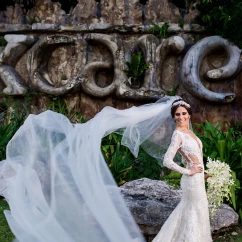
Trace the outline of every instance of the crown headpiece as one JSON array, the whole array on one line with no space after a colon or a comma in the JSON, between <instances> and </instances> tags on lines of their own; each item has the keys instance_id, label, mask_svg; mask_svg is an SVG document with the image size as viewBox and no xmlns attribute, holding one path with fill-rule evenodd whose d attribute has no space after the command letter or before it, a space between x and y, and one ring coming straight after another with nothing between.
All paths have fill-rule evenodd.
<instances>
[{"instance_id":1,"label":"crown headpiece","mask_svg":"<svg viewBox=\"0 0 242 242\"><path fill-rule=\"evenodd\" d=\"M182 100L178 101L172 104L172 108L174 106L179 106L184 105L186 107L191 108L191 106L189 104Z\"/></svg>"}]
</instances>

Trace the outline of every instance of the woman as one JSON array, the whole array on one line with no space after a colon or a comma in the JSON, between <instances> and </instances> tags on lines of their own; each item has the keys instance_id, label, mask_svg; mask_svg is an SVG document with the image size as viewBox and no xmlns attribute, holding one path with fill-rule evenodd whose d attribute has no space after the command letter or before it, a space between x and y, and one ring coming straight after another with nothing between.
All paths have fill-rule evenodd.
<instances>
[{"instance_id":1,"label":"woman","mask_svg":"<svg viewBox=\"0 0 242 242\"><path fill-rule=\"evenodd\" d=\"M204 181L204 171L202 149L202 143L197 137L189 128L190 118L192 113L190 105L181 99L174 101L171 107L171 114L176 123L176 128L173 134L170 145L164 157L164 165L173 170L182 173L183 175L181 179L182 197L180 202L165 223L158 234L154 239L153 242L208 242L212 241L210 229L208 206ZM181 155L183 164L187 167L185 169L172 161L178 151Z\"/></svg>"},{"instance_id":2,"label":"woman","mask_svg":"<svg viewBox=\"0 0 242 242\"><path fill-rule=\"evenodd\" d=\"M4 196L9 204L11 211L5 212L9 225L19 242L124 242L141 242L145 241L128 209L104 159L100 149L101 141L104 136L115 131L121 132L123 136L122 144L127 145L136 157L141 144L151 155L161 160L161 145L166 145L166 139L170 139L168 130L172 130L170 123L170 110L172 102L178 97L165 97L154 103L119 111L111 107L106 107L91 120L83 124L71 124L65 116L48 110L38 115L29 115L22 127L18 130L7 146L7 157L5 161L0 162L0 194ZM188 189L193 189L201 176L196 175L188 177L194 182ZM197 224L197 228L203 228L203 225L198 224L194 215L194 220L188 220ZM202 202L207 196L199 194ZM183 184L187 182L188 178L184 178ZM189 235L194 232L186 230ZM204 191L199 187L198 192ZM197 195L195 188L193 195ZM191 174L195 171L191 168ZM178 218L174 221L178 224ZM194 199L190 198L192 204ZM168 123L168 127L163 125ZM195 147L194 143L191 148Z\"/></svg>"}]
</instances>

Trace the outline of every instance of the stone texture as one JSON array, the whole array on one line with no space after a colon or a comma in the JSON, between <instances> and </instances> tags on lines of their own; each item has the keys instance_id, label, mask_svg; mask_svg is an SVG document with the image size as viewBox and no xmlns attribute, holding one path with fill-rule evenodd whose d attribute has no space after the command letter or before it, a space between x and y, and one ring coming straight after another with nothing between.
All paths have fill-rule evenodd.
<instances>
[{"instance_id":1,"label":"stone texture","mask_svg":"<svg viewBox=\"0 0 242 242\"><path fill-rule=\"evenodd\" d=\"M71 20L71 24L74 24L87 23L89 24L96 21L94 20L97 19L96 14L96 8L97 2L94 0L78 0L78 4L76 6L73 10L71 14L72 16Z\"/></svg>"},{"instance_id":2,"label":"stone texture","mask_svg":"<svg viewBox=\"0 0 242 242\"><path fill-rule=\"evenodd\" d=\"M238 47L231 44L226 40L219 36L211 36L204 38L192 46L185 56L182 63L181 73L181 77L183 81L183 84L189 93L197 97L208 101L225 103L232 102L235 98L235 94L230 91L222 93L223 92L212 91L208 89L202 84L200 76L200 70L203 59L212 51L219 48L226 51L228 58L225 64L219 68L213 68L207 71L204 78L210 79L211 82L217 82L223 79L230 78L238 73L242 68L241 51Z\"/></svg>"},{"instance_id":3,"label":"stone texture","mask_svg":"<svg viewBox=\"0 0 242 242\"><path fill-rule=\"evenodd\" d=\"M31 25L19 24L4 24L0 23L0 33L4 33L5 34L10 32L13 33L20 33L29 32L30 29L31 31Z\"/></svg>"},{"instance_id":4,"label":"stone texture","mask_svg":"<svg viewBox=\"0 0 242 242\"><path fill-rule=\"evenodd\" d=\"M192 11L185 15L183 29L178 26L181 15L178 8L168 0L157 0L141 1L146 4L140 4L140 0L103 0L99 3L95 0L80 0L76 7L70 10L70 14L64 12L59 3L48 0L37 0L34 8L26 12L22 5L18 4L8 7L6 11L0 11L0 33L2 37L7 33L16 34L34 35L40 41L50 33L54 35L60 33L69 36L74 39L74 44L69 46L58 44L51 54L45 74L50 85L60 87L79 75L83 67L94 62L102 62L109 63L111 68L106 64L101 68L97 69L93 82L100 88L107 88L115 78L113 62L117 55L121 61L122 50L111 53L104 43L96 41L85 42L85 34L106 34L120 41L128 51L123 61L127 60L137 44L138 39L149 33L149 20L160 24L165 21L169 21L169 31L183 38L185 42L185 48L182 53L176 54L170 52L165 55L166 49L162 52L164 58L157 68L158 75L157 80L163 91L154 93L150 91L153 87L138 90L130 89L125 85L121 85L118 91L100 99L84 93L84 90L80 87L73 89L71 94L75 95L78 105L77 109L84 113L87 118L92 118L104 105L110 105L119 108L123 108L142 104L146 102L153 101L166 93L173 90L176 85L180 84L177 94L184 97L187 101L193 103L193 122L211 121L215 124L223 120L230 122L234 122L242 119L241 107L242 107L241 89L242 75L233 76L223 81L211 83L204 76L209 70L219 68L226 62L226 55L222 56L213 52L202 61L200 72L201 81L207 89L217 92L235 92L236 98L232 104L215 104L206 100L202 101L187 92L179 75L181 63L186 51L199 39L203 38L207 34L201 26L194 24L190 25L198 12ZM29 50L19 58L12 57L16 71L23 80L27 80L29 75L27 66ZM147 42L148 55L152 55L151 67L147 73L146 77L152 78L157 59L152 50L151 43ZM35 16L38 23L29 24L29 20ZM0 94L2 94L5 87L4 83L1 79ZM15 69L4 67L4 74L7 70L12 72ZM163 39L157 39L160 45ZM141 98L135 101L134 98ZM211 74L219 74L215 72Z\"/></svg>"},{"instance_id":5,"label":"stone texture","mask_svg":"<svg viewBox=\"0 0 242 242\"><path fill-rule=\"evenodd\" d=\"M13 6L9 6L6 11L0 11L0 22L12 24L21 23L27 23L34 17L41 23L64 24L74 24L107 23L114 25L133 24L137 24L148 25L151 20L156 22L165 21L172 23L178 23L182 16L177 7L167 0L155 0L143 1L144 4L140 4L140 0L104 0L99 2L94 0L78 0L78 4L68 14L61 8L61 4L57 2L51 2L51 0L35 0L35 6L25 14L26 11L21 4L16 4ZM192 20L197 16L197 11L190 11L185 14L184 21L185 23L190 24Z\"/></svg>"},{"instance_id":6,"label":"stone texture","mask_svg":"<svg viewBox=\"0 0 242 242\"><path fill-rule=\"evenodd\" d=\"M33 23L32 25L28 24L10 24L0 23L0 33L9 33L7 32L16 33L29 33L30 30L41 32L55 31L56 32L78 32L82 33L91 32L99 32L99 31L108 33L112 32L123 33L132 34L130 33L146 34L150 34L149 29L152 25L147 25L145 26L137 24L127 24L121 25L102 22L97 23L83 24L66 24L62 25L49 23ZM177 24L169 24L168 30L175 34L177 33L181 34L185 32L189 32L198 33L204 32L204 28L200 25L196 25L196 29L192 29L190 25L186 29L186 31L178 26ZM162 23L158 23L161 27L164 22L160 22Z\"/></svg>"},{"instance_id":7,"label":"stone texture","mask_svg":"<svg viewBox=\"0 0 242 242\"><path fill-rule=\"evenodd\" d=\"M165 181L161 181L152 180L145 178L129 182L128 182L121 186L120 189L126 202L126 203L145 236L148 237L152 237L156 235L159 231L161 227L179 202L181 197L182 191L178 189L175 189L167 184ZM222 205L211 222L211 232L218 232L225 229L238 224L238 215L234 211L234 210L227 205Z\"/></svg>"},{"instance_id":8,"label":"stone texture","mask_svg":"<svg viewBox=\"0 0 242 242\"><path fill-rule=\"evenodd\" d=\"M59 95L64 94L78 85L75 79L68 79L67 75L60 80L62 85L56 85L50 78L48 70L49 59L50 59L52 54L55 49L62 45L74 45L74 39L69 36L65 35L50 35L52 36L47 36L38 41L34 46L29 52L27 61L27 65L29 77L29 81L28 83L31 88L38 91L50 94ZM67 64L63 63L63 67Z\"/></svg>"},{"instance_id":9,"label":"stone texture","mask_svg":"<svg viewBox=\"0 0 242 242\"><path fill-rule=\"evenodd\" d=\"M29 48L35 41L35 39L33 36L19 35L5 35L5 40L8 42L5 48L1 51L0 56L0 76L2 80L6 86L3 90L4 95L5 94L12 95L21 95L27 92L27 88L24 81L23 80L20 75L16 72L15 67L18 61Z\"/></svg>"},{"instance_id":10,"label":"stone texture","mask_svg":"<svg viewBox=\"0 0 242 242\"><path fill-rule=\"evenodd\" d=\"M230 227L238 225L238 222L239 216L231 207L226 204L222 204L219 210L218 209L214 217L211 221L211 229L213 233L218 233L229 228Z\"/></svg>"},{"instance_id":11,"label":"stone texture","mask_svg":"<svg viewBox=\"0 0 242 242\"><path fill-rule=\"evenodd\" d=\"M6 12L5 10L6 21L7 23L12 24L20 24L24 23L24 10L21 5L22 4L15 4L15 6L11 6L7 7Z\"/></svg>"},{"instance_id":12,"label":"stone texture","mask_svg":"<svg viewBox=\"0 0 242 242\"><path fill-rule=\"evenodd\" d=\"M157 39L153 36L145 35L141 33L133 35L129 32L121 34L112 34L106 35L100 34L83 34L86 30L88 26L83 25L79 26L71 26L60 31L73 39L73 44L69 45L57 43L50 56L44 75L53 87L61 87L66 84L71 80L76 78L82 73L83 67L91 65L95 62L100 62L109 63L110 67L105 65L101 68L96 68L96 74L92 75L92 72L87 72L93 79L93 83L100 88L106 88L111 85L116 76L120 77L120 75L114 74L114 67L120 70L126 69L122 66L130 57L131 51L136 48L142 49L145 54L147 63L150 63L150 68L145 75L151 81L156 66L157 79L157 86L161 87L160 92L154 92L154 85L150 81L147 88L134 89L130 88L123 82L118 82L123 84L115 87L118 92L113 91L113 95L126 100L115 101L115 106L111 100L108 105L119 107L128 107L124 104L129 97L129 102L137 105L157 99L162 96L168 91L172 91L176 85L181 84L177 94L182 96L189 102L193 104L193 122L201 122L208 120L216 124L220 121L224 120L229 122L242 119L242 112L239 111L241 106L240 98L235 100L236 105L214 105L213 103L203 102L188 93L179 79L180 66L184 53L180 51L185 47L185 52L193 44L195 37L193 34L181 33L177 36L173 36L171 39L181 37L185 43L181 49L177 48L178 53L174 53L172 45L162 45L162 43L169 43L170 38L166 39ZM241 85L241 74L233 78L231 82L226 81L214 83L207 82L203 75L212 69L219 68L225 64L227 59L226 52L216 51L212 51L203 61L201 65L200 74L201 80L205 87L216 92L225 92L232 91L239 97ZM26 46L28 52L17 58L16 53L10 57L16 67L16 71L24 81L28 79L28 71L27 66L30 47ZM44 32L50 31L58 33L58 30L52 29L53 24L38 24L33 24L44 28L39 28L33 31L40 31L35 36L39 38L38 43L47 36ZM87 112L83 109L88 107L87 102L91 103L89 99L86 103L83 99L84 106L80 110L87 114L88 119L95 115L99 108L91 109ZM79 98L86 98L86 96L81 94L84 90L79 87L72 92L81 92ZM6 30L6 26L14 27L17 33L19 25L7 25L5 24L0 26ZM117 46L112 50L108 46L108 39L110 39L112 44ZM154 51L158 46L162 46L160 54ZM30 25L20 25L20 27L25 26L26 34ZM19 33L15 38L22 39ZM138 102L134 101L133 98L140 99ZM0 94L4 88L0 86ZM93 102L96 103L96 99L93 97ZM51 27L47 30L44 26ZM2 53L6 53L7 47ZM115 59L117 64L113 65ZM29 33L26 36L32 37ZM94 36L91 40L89 36ZM105 38L100 36L106 36Z\"/></svg>"},{"instance_id":13,"label":"stone texture","mask_svg":"<svg viewBox=\"0 0 242 242\"><path fill-rule=\"evenodd\" d=\"M61 9L61 4L57 2L53 2L52 4L51 0L36 0L34 8L28 11L26 16L27 22L31 20L31 18L36 18L36 21L39 23L54 24L58 24L63 23L66 16L66 15L65 11Z\"/></svg>"},{"instance_id":14,"label":"stone texture","mask_svg":"<svg viewBox=\"0 0 242 242\"><path fill-rule=\"evenodd\" d=\"M33 24L32 25L32 30L41 30L48 31L59 30L59 25L55 24L39 23L35 23Z\"/></svg>"}]
</instances>

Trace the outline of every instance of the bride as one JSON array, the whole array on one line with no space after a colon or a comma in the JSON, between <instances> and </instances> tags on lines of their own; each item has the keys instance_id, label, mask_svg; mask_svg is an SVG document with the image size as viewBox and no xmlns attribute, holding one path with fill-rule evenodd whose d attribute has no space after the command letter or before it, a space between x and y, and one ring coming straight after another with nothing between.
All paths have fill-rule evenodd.
<instances>
[{"instance_id":1,"label":"bride","mask_svg":"<svg viewBox=\"0 0 242 242\"><path fill-rule=\"evenodd\" d=\"M210 227L208 204L205 188L203 170L204 172L202 149L202 144L200 140L189 128L189 122L192 111L190 105L181 99L179 99L174 101L171 107L171 114L175 121L177 126L173 134L170 145L164 157L164 165L173 170L182 173L183 175L181 179L182 197L180 202L165 223L158 234L152 242L208 242L212 241ZM173 159L178 151L182 156L182 161L186 168L180 166L173 162Z\"/></svg>"},{"instance_id":2,"label":"bride","mask_svg":"<svg viewBox=\"0 0 242 242\"><path fill-rule=\"evenodd\" d=\"M172 137L172 141L163 161L165 165L184 174L181 183L183 191L183 196L181 202L169 218L154 241L175 242L181 241L188 242L211 241L206 195L204 187L201 143L188 128L187 122L190 115L188 105L181 100L171 105L178 97L165 97L154 103L119 111L111 107L106 107L92 119L86 123L72 125L65 116L48 110L38 115L30 115L14 136L7 146L7 157L5 161L0 162L0 195L4 196L9 203L10 211L4 211L9 225L16 238L16 241L27 242L144 242L145 240L128 209L103 157L100 148L102 138L112 132L116 131L123 134L122 144L128 146L132 153L137 157L140 144L149 153L160 161L162 161L163 148L171 137L172 131L170 109L175 111L171 114L176 119L177 127ZM182 154L186 168L182 168L172 161L173 157L177 150Z\"/></svg>"}]
</instances>

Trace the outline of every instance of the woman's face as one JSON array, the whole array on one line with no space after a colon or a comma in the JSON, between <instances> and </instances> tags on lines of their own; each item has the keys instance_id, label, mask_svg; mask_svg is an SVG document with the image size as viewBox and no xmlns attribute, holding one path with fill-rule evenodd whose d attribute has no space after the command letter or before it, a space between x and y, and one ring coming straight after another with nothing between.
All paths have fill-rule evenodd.
<instances>
[{"instance_id":1,"label":"woman's face","mask_svg":"<svg viewBox=\"0 0 242 242\"><path fill-rule=\"evenodd\" d=\"M189 125L189 120L190 116L188 112L185 107L179 106L176 110L175 112L174 119L176 122L177 126L181 128L185 128L188 129Z\"/></svg>"}]
</instances>

